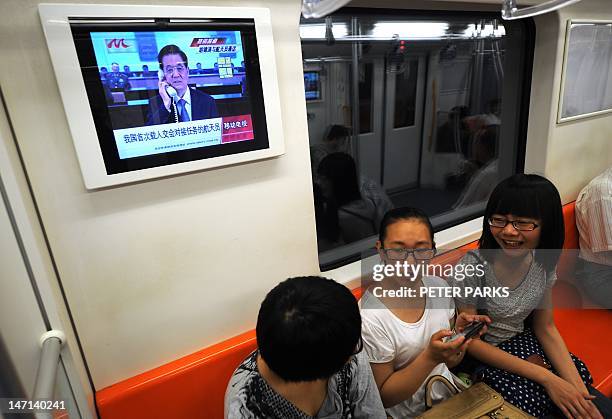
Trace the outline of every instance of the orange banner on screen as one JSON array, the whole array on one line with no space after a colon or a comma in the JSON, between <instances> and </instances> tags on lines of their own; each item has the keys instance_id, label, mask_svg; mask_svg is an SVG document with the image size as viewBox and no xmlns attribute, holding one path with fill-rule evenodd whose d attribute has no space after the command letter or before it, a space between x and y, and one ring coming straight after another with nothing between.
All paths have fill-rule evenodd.
<instances>
[{"instance_id":1,"label":"orange banner on screen","mask_svg":"<svg viewBox=\"0 0 612 419\"><path fill-rule=\"evenodd\" d=\"M222 117L222 143L226 143L250 140L254 139L254 136L251 115L247 114L247 115L232 116Z\"/></svg>"}]
</instances>

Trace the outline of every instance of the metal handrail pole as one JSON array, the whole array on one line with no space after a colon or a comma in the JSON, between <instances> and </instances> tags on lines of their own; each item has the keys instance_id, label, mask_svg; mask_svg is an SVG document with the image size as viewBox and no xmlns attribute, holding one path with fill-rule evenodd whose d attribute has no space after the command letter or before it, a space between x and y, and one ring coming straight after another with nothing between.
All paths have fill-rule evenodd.
<instances>
[{"instance_id":1,"label":"metal handrail pole","mask_svg":"<svg viewBox=\"0 0 612 419\"><path fill-rule=\"evenodd\" d=\"M37 373L33 395L33 400L48 399L53 399L61 348L65 339L63 332L55 330L51 330L42 335L40 342L42 347L40 360Z\"/></svg>"}]
</instances>

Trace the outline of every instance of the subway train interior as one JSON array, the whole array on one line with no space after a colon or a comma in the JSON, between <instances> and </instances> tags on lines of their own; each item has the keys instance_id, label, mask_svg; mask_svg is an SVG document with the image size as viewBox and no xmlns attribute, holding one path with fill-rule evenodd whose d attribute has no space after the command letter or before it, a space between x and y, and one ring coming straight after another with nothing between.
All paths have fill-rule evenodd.
<instances>
[{"instance_id":1,"label":"subway train interior","mask_svg":"<svg viewBox=\"0 0 612 419\"><path fill-rule=\"evenodd\" d=\"M566 249L578 249L573 207L581 189L612 165L612 0L350 0L89 0L85 5L73 1L5 0L1 2L0 47L4 70L0 74L0 189L2 198L0 246L0 416L12 417L8 400L57 400L53 411L22 414L63 418L222 418L225 389L235 367L256 348L255 325L260 304L269 290L288 277L319 275L336 280L359 296L364 261L374 258L380 212L402 206L420 207L432 220L437 248L450 250L472 245L480 237L487 198L498 182L516 173L534 173L547 177L560 192L566 224ZM597 389L612 398L611 311L587 302L555 310L556 323L569 349L588 363ZM186 51L185 63L158 70L158 49L174 42ZM182 71L188 74L192 104L176 103L167 79ZM326 203L331 194L343 209L333 220L326 216ZM155 125L161 108L181 129ZM168 98L174 109L157 105ZM194 121L201 110L207 123ZM186 108L194 119L181 119ZM195 100L208 100L207 110Z\"/></svg>"}]
</instances>

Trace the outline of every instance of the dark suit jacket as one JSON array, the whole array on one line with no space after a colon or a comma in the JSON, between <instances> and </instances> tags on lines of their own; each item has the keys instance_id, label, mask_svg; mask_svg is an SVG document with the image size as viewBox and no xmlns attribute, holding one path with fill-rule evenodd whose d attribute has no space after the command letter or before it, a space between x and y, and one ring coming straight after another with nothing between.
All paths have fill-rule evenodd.
<instances>
[{"instance_id":1,"label":"dark suit jacket","mask_svg":"<svg viewBox=\"0 0 612 419\"><path fill-rule=\"evenodd\" d=\"M218 117L218 113L214 98L207 94L194 89L190 88L191 102L191 120L199 120ZM146 125L153 125L171 123L175 123L174 107L171 107L171 113L166 109L160 96L159 95L150 99Z\"/></svg>"}]
</instances>

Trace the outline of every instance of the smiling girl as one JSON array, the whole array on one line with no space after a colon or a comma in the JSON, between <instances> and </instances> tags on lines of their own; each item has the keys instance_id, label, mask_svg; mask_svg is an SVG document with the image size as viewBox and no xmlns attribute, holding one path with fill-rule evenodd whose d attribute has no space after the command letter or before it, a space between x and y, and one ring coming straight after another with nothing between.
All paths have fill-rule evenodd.
<instances>
[{"instance_id":1,"label":"smiling girl","mask_svg":"<svg viewBox=\"0 0 612 419\"><path fill-rule=\"evenodd\" d=\"M455 286L488 287L509 287L508 297L461 298L456 302L462 312L473 314L484 310L492 320L486 335L469 345L468 354L481 363L476 372L484 381L502 394L507 400L533 415L540 417L556 412L555 405L565 417L602 418L593 401L592 378L582 361L570 354L553 320L551 290L556 278L555 268L564 242L564 224L560 196L554 185L542 176L518 174L503 181L493 190L485 210L483 232L479 242L480 250L468 253L459 264L484 265L484 275L468 277L463 281L453 280Z\"/></svg>"}]
</instances>

